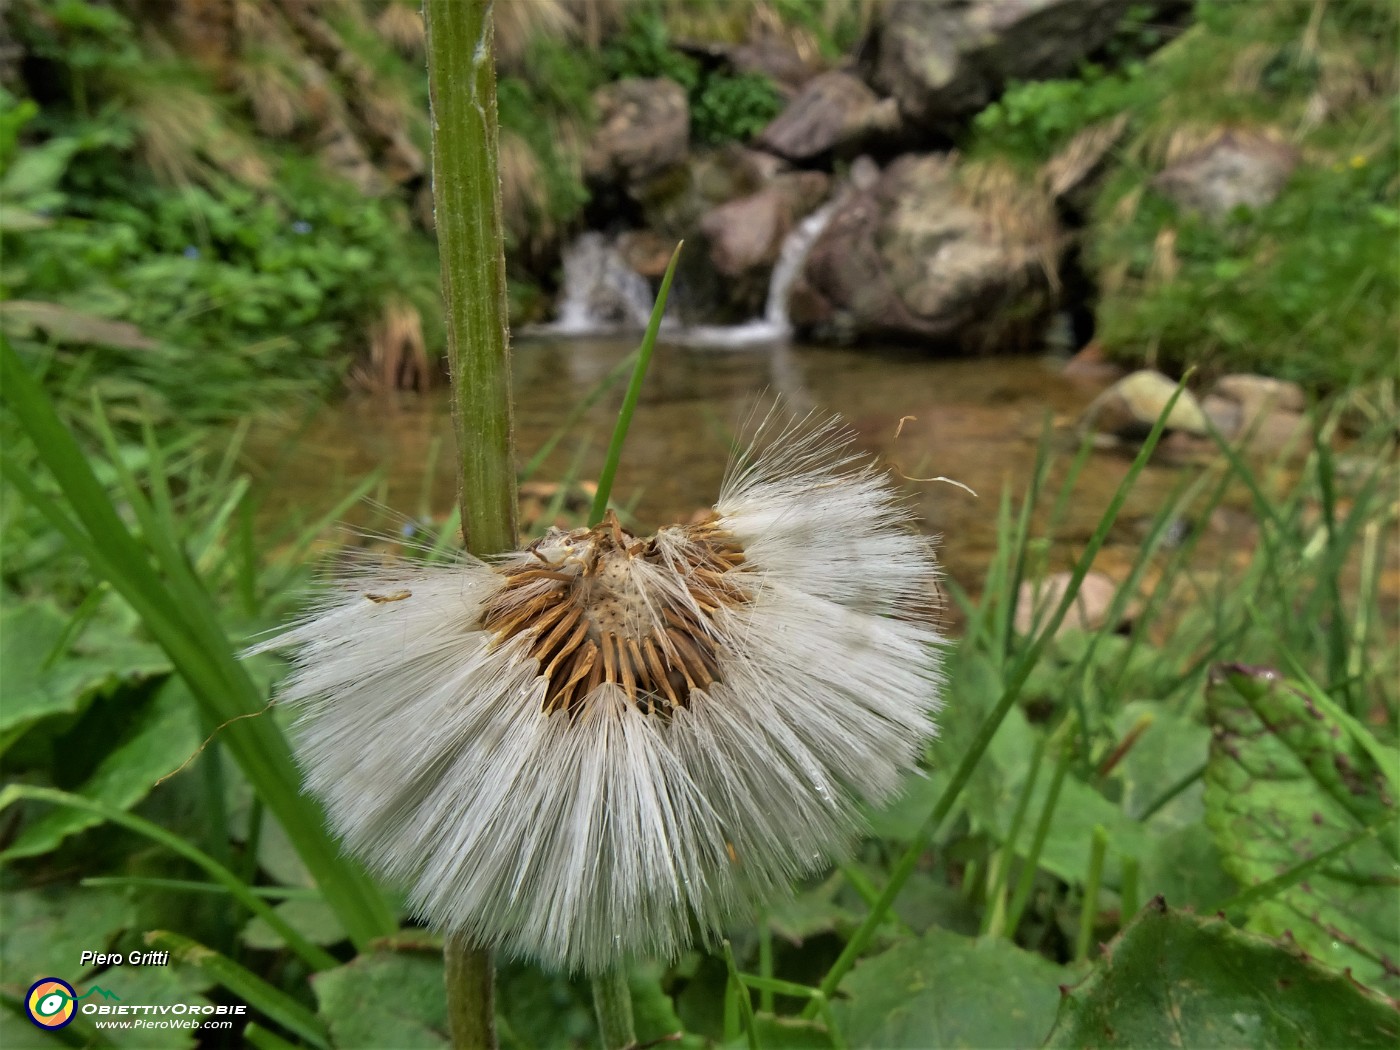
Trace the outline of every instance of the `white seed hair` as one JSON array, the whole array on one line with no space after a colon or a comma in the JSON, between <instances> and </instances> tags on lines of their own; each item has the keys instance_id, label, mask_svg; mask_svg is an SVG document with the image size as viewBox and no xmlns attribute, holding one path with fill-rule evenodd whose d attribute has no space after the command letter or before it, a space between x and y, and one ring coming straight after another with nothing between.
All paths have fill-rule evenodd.
<instances>
[{"instance_id":1,"label":"white seed hair","mask_svg":"<svg viewBox=\"0 0 1400 1050\"><path fill-rule=\"evenodd\" d=\"M597 974L638 956L671 958L692 943L777 897L848 850L862 831L859 804L889 800L934 733L943 640L929 620L939 574L930 541L913 532L905 506L885 475L853 454L851 435L834 423L805 420L782 429L769 421L758 430L763 449L731 468L715 507L717 525L743 545L743 571L728 572L745 597L702 616L720 673L681 706L658 712L609 681L591 690L576 708L546 710L547 679L525 633L505 638L482 625L488 604L506 588L506 571L550 560L540 553L517 552L492 565L464 554L448 565L398 564L361 568L343 580L299 624L251 651L294 647L296 664L278 699L300 707L295 746L309 792L321 799L345 844L387 880L406 885L414 913L437 928L465 932L478 944L557 969ZM626 561L646 616L694 600L679 576L687 568L687 531L676 525L656 534L653 558ZM569 543L558 529L537 547Z\"/></svg>"}]
</instances>

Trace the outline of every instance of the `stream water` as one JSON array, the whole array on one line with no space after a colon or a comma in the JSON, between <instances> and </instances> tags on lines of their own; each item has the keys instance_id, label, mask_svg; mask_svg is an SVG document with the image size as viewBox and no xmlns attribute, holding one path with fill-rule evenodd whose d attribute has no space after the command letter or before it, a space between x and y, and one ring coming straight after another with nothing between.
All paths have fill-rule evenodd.
<instances>
[{"instance_id":1,"label":"stream water","mask_svg":"<svg viewBox=\"0 0 1400 1050\"><path fill-rule=\"evenodd\" d=\"M764 399L779 398L793 409L839 413L855 430L860 445L909 478L947 475L978 493L940 482L902 482L926 531L940 535L947 572L974 592L996 545L996 511L1004 489L1019 497L1027 482L1047 419L1058 454L1051 485L1063 476L1076 443L1072 423L1100 387L1065 377L1053 362L1040 358L936 359L922 353L771 345L734 352L666 342L659 344L623 458L613 497L645 528L687 518L712 502L725 469L734 427ZM401 515L446 517L456 500L449 397L444 388L425 395L400 395L394 402L359 395L320 408L306 419L265 419L249 437L248 456L264 494L262 513L268 522L313 521L375 469L384 473L375 497ZM635 336L522 339L515 351L516 438L522 465L554 436L567 416L635 345ZM1049 568L1065 567L1092 531L1130 461L1126 454L1095 451L1050 545ZM596 478L622 393L620 382L586 412L536 469L533 481ZM1150 518L1162 506L1181 469L1158 465L1149 468L1135 487L1103 558L1127 566ZM372 515L360 507L345 516L362 524Z\"/></svg>"}]
</instances>

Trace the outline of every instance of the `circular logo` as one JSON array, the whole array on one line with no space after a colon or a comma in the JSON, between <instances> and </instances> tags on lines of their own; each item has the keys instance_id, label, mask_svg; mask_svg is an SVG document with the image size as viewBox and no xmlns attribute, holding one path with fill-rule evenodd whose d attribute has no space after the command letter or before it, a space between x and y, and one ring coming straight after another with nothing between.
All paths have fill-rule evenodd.
<instances>
[{"instance_id":1,"label":"circular logo","mask_svg":"<svg viewBox=\"0 0 1400 1050\"><path fill-rule=\"evenodd\" d=\"M39 1027L52 1030L65 1027L73 1020L75 1013L76 992L71 985L60 979L48 977L39 980L30 987L25 1000L26 1013L30 1020Z\"/></svg>"}]
</instances>

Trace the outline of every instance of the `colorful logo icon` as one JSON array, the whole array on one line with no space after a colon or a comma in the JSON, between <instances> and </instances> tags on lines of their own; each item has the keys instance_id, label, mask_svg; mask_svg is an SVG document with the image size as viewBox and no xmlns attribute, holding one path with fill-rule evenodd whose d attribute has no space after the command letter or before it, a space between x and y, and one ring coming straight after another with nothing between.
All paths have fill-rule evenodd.
<instances>
[{"instance_id":1,"label":"colorful logo icon","mask_svg":"<svg viewBox=\"0 0 1400 1050\"><path fill-rule=\"evenodd\" d=\"M36 982L30 987L25 1000L25 1009L30 1020L39 1027L52 1030L60 1029L70 1024L76 1013L75 1003L78 997L73 987L62 979L47 977Z\"/></svg>"}]
</instances>

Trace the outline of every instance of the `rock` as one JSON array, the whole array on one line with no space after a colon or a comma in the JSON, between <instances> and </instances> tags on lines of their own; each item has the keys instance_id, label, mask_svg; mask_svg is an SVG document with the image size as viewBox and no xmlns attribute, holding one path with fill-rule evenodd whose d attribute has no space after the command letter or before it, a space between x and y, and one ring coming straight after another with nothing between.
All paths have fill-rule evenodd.
<instances>
[{"instance_id":1,"label":"rock","mask_svg":"<svg viewBox=\"0 0 1400 1050\"><path fill-rule=\"evenodd\" d=\"M1242 417L1241 406L1236 402L1212 392L1201 399L1201 409L1212 425L1227 439L1233 439L1240 429Z\"/></svg>"},{"instance_id":2,"label":"rock","mask_svg":"<svg viewBox=\"0 0 1400 1050\"><path fill-rule=\"evenodd\" d=\"M676 246L677 241L651 230L629 230L620 234L617 239L616 248L626 266L636 273L649 279L658 280L663 276Z\"/></svg>"},{"instance_id":3,"label":"rock","mask_svg":"<svg viewBox=\"0 0 1400 1050\"><path fill-rule=\"evenodd\" d=\"M762 311L773 269L783 244L796 223L817 207L827 194L831 179L821 172L795 172L778 176L761 190L713 209L702 218L699 226L709 243L709 258L716 272L729 280L729 298L748 314L755 315Z\"/></svg>"},{"instance_id":4,"label":"rock","mask_svg":"<svg viewBox=\"0 0 1400 1050\"><path fill-rule=\"evenodd\" d=\"M873 140L890 135L899 127L899 110L895 100L881 98L854 75L842 71L831 71L812 79L760 135L756 142L758 146L793 161L809 160L833 151L852 151Z\"/></svg>"},{"instance_id":5,"label":"rock","mask_svg":"<svg viewBox=\"0 0 1400 1050\"><path fill-rule=\"evenodd\" d=\"M1085 57L1108 41L1133 0L897 0L889 4L878 35L870 79L875 88L895 98L906 121L927 131L948 136L1000 94L1010 81L1044 79L1068 74Z\"/></svg>"},{"instance_id":6,"label":"rock","mask_svg":"<svg viewBox=\"0 0 1400 1050\"><path fill-rule=\"evenodd\" d=\"M1139 440L1148 434L1178 386L1166 376L1152 370L1140 370L1126 376L1096 398L1084 412L1081 423L1097 432L1110 434L1125 440ZM1182 391L1167 420L1167 429L1197 435L1208 435L1206 417L1199 403L1189 391Z\"/></svg>"},{"instance_id":7,"label":"rock","mask_svg":"<svg viewBox=\"0 0 1400 1050\"><path fill-rule=\"evenodd\" d=\"M739 43L676 41L674 45L683 52L696 55L710 63L723 62L738 74L760 74L768 78L784 98L791 98L812 78L822 72L824 65L819 54L805 54L783 36L767 33Z\"/></svg>"},{"instance_id":8,"label":"rock","mask_svg":"<svg viewBox=\"0 0 1400 1050\"><path fill-rule=\"evenodd\" d=\"M1306 407L1306 396L1301 386L1289 381L1253 374L1229 374L1218 378L1212 389L1212 393L1242 406L1246 420L1253 418L1265 410L1274 409L1301 413Z\"/></svg>"},{"instance_id":9,"label":"rock","mask_svg":"<svg viewBox=\"0 0 1400 1050\"><path fill-rule=\"evenodd\" d=\"M770 268L776 260L783 241L795 223L814 209L825 198L830 182L829 177L819 172L797 172L779 176L758 192L723 204L707 213L701 220L700 228L710 241L710 255L717 271L727 276L738 277L756 268Z\"/></svg>"},{"instance_id":10,"label":"rock","mask_svg":"<svg viewBox=\"0 0 1400 1050\"><path fill-rule=\"evenodd\" d=\"M1266 456L1290 448L1296 453L1305 452L1309 444L1303 440L1308 423L1303 411L1307 398L1301 387L1292 382L1251 374L1232 374L1220 377L1202 403L1207 414L1227 438L1240 441L1246 450Z\"/></svg>"},{"instance_id":11,"label":"rock","mask_svg":"<svg viewBox=\"0 0 1400 1050\"><path fill-rule=\"evenodd\" d=\"M1101 344L1089 343L1067 360L1062 369L1062 374L1066 377L1090 383L1112 382L1121 378L1126 374L1123 367L1108 359Z\"/></svg>"},{"instance_id":12,"label":"rock","mask_svg":"<svg viewBox=\"0 0 1400 1050\"><path fill-rule=\"evenodd\" d=\"M1055 634L1057 638L1072 630L1096 631L1108 625L1108 614L1118 589L1116 582L1101 572L1090 571L1084 578L1073 603ZM1018 634L1029 635L1038 620L1043 626L1063 599L1072 578L1072 572L1056 572L1038 581L1023 581L1019 588L1013 627Z\"/></svg>"},{"instance_id":13,"label":"rock","mask_svg":"<svg viewBox=\"0 0 1400 1050\"><path fill-rule=\"evenodd\" d=\"M1012 176L979 179L943 155L905 155L887 169L869 190L854 187L813 247L790 300L793 322L813 335L837 340L888 337L945 345L964 351L1024 348L1038 338L1054 306L1049 277L1057 256L1059 233L1047 199L1033 187L1017 184Z\"/></svg>"},{"instance_id":14,"label":"rock","mask_svg":"<svg viewBox=\"0 0 1400 1050\"><path fill-rule=\"evenodd\" d=\"M1204 147L1159 173L1151 184L1183 210L1202 213L1214 220L1224 219L1237 207L1262 208L1276 199L1298 163L1299 155L1295 149L1259 134L1240 131L1224 131Z\"/></svg>"},{"instance_id":15,"label":"rock","mask_svg":"<svg viewBox=\"0 0 1400 1050\"><path fill-rule=\"evenodd\" d=\"M593 95L593 104L598 120L597 130L585 154L584 171L591 179L628 186L654 177L681 164L687 156L689 133L689 112L685 89L667 78L628 78L601 86Z\"/></svg>"}]
</instances>

